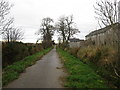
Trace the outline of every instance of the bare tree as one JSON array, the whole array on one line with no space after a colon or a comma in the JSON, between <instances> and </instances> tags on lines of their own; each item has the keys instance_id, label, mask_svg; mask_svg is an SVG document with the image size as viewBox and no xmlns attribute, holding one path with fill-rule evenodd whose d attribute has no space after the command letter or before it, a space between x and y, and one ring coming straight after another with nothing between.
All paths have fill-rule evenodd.
<instances>
[{"instance_id":1,"label":"bare tree","mask_svg":"<svg viewBox=\"0 0 120 90\"><path fill-rule=\"evenodd\" d=\"M63 41L63 44L66 40L67 28L66 22L65 21L65 17L63 16L64 17L60 17L59 21L57 22L55 27L56 27L58 34L59 32L62 37Z\"/></svg>"},{"instance_id":2,"label":"bare tree","mask_svg":"<svg viewBox=\"0 0 120 90\"><path fill-rule=\"evenodd\" d=\"M9 28L13 26L14 18L9 18L9 20L8 18L4 24L3 29L2 27L1 33L4 34L8 29Z\"/></svg>"},{"instance_id":3,"label":"bare tree","mask_svg":"<svg viewBox=\"0 0 120 90\"><path fill-rule=\"evenodd\" d=\"M2 35L4 40L5 40L9 43L10 42L15 42L15 41L23 39L23 32L20 30L22 29L16 28L13 26L14 18L11 18L7 20L7 22L2 31L3 31Z\"/></svg>"},{"instance_id":4,"label":"bare tree","mask_svg":"<svg viewBox=\"0 0 120 90\"><path fill-rule=\"evenodd\" d=\"M9 2L5 0L0 0L0 18L3 19L4 19L4 17L10 13L10 10L13 5L14 4L9 4Z\"/></svg>"},{"instance_id":5,"label":"bare tree","mask_svg":"<svg viewBox=\"0 0 120 90\"><path fill-rule=\"evenodd\" d=\"M6 23L2 29L1 32L2 30L2 35L4 40L7 40L8 44L10 41L10 31L12 30L14 18L9 18L11 19L8 19Z\"/></svg>"},{"instance_id":6,"label":"bare tree","mask_svg":"<svg viewBox=\"0 0 120 90\"><path fill-rule=\"evenodd\" d=\"M58 32L58 34L59 32L62 37L63 39L63 42L68 42L68 41L70 38L71 37L75 34L81 32L79 30L75 28L75 23L73 21L73 15L72 15L65 17L66 16L60 17L60 18L57 24L56 24Z\"/></svg>"},{"instance_id":7,"label":"bare tree","mask_svg":"<svg viewBox=\"0 0 120 90\"><path fill-rule=\"evenodd\" d=\"M0 32L6 24L6 17L10 12L10 10L13 5L14 4L9 4L9 2L5 0L0 0Z\"/></svg>"},{"instance_id":8,"label":"bare tree","mask_svg":"<svg viewBox=\"0 0 120 90\"><path fill-rule=\"evenodd\" d=\"M95 6L94 7L96 15L95 19L96 18L98 21L100 25L100 21L101 23L102 24L106 26L111 25L117 22L118 20L118 16L117 12L118 14L117 9L117 0L111 0L113 1L109 0L102 0L99 2L97 1Z\"/></svg>"},{"instance_id":9,"label":"bare tree","mask_svg":"<svg viewBox=\"0 0 120 90\"><path fill-rule=\"evenodd\" d=\"M67 30L68 28L67 42L70 38L71 37L75 34L78 33L80 33L80 32L78 29L74 28L74 24L75 24L73 21L73 15L69 15L71 16L67 16L65 20L66 20Z\"/></svg>"},{"instance_id":10,"label":"bare tree","mask_svg":"<svg viewBox=\"0 0 120 90\"><path fill-rule=\"evenodd\" d=\"M44 48L47 48L51 46L52 44L52 37L54 33L53 21L54 20L49 17L45 17L47 18L43 18L41 24L39 31L38 30L37 34L42 36L43 41L42 42ZM40 38L36 41L38 42L40 39Z\"/></svg>"},{"instance_id":11,"label":"bare tree","mask_svg":"<svg viewBox=\"0 0 120 90\"><path fill-rule=\"evenodd\" d=\"M12 30L11 28L10 35L10 40L11 42L15 42L19 40L22 40L23 38L24 33L22 31L20 28L13 28Z\"/></svg>"},{"instance_id":12,"label":"bare tree","mask_svg":"<svg viewBox=\"0 0 120 90\"><path fill-rule=\"evenodd\" d=\"M9 18L8 15L10 12L10 10L13 5L14 4L10 4L7 0L0 0L0 32L2 35L4 40L8 41L6 42L11 42L19 40L23 38L23 34L21 30L18 28L14 28L13 24L14 22L14 18Z\"/></svg>"},{"instance_id":13,"label":"bare tree","mask_svg":"<svg viewBox=\"0 0 120 90\"><path fill-rule=\"evenodd\" d=\"M40 33L43 37L43 41L51 41L52 39L53 32L54 28L52 24L53 22L53 20L51 18L47 17L48 18L43 18L42 21L40 28L38 32L39 35Z\"/></svg>"}]
</instances>

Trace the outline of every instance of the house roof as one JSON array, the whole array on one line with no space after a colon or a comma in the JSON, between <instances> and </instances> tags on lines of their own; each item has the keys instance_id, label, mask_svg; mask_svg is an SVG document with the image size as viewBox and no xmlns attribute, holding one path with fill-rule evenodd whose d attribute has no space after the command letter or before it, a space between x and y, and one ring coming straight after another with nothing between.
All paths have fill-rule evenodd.
<instances>
[{"instance_id":1,"label":"house roof","mask_svg":"<svg viewBox=\"0 0 120 90\"><path fill-rule=\"evenodd\" d=\"M77 38L70 38L69 41L72 42L76 42L83 41L85 40L81 40Z\"/></svg>"},{"instance_id":2,"label":"house roof","mask_svg":"<svg viewBox=\"0 0 120 90\"><path fill-rule=\"evenodd\" d=\"M110 30L111 26L112 25L105 27L98 30L93 31L84 37L87 37L95 35L102 33L104 33L109 30ZM119 24L117 23L113 25L115 26L115 27Z\"/></svg>"},{"instance_id":3,"label":"house roof","mask_svg":"<svg viewBox=\"0 0 120 90\"><path fill-rule=\"evenodd\" d=\"M72 42L76 42L80 41L80 39L74 38L70 38L69 41Z\"/></svg>"}]
</instances>

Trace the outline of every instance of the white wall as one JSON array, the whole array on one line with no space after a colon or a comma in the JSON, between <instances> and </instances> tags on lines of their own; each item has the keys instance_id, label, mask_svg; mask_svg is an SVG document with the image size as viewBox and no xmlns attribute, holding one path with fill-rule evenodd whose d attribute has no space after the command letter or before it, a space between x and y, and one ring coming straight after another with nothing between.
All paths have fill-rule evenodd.
<instances>
[{"instance_id":1,"label":"white wall","mask_svg":"<svg viewBox=\"0 0 120 90\"><path fill-rule=\"evenodd\" d=\"M76 48L80 47L80 42L69 42L70 49L71 48Z\"/></svg>"}]
</instances>

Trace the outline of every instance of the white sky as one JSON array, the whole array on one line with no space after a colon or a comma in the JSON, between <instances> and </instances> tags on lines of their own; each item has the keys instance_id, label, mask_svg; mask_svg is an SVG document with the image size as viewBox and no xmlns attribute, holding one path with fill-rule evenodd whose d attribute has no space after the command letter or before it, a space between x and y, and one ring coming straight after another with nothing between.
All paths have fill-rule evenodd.
<instances>
[{"instance_id":1,"label":"white sky","mask_svg":"<svg viewBox=\"0 0 120 90\"><path fill-rule=\"evenodd\" d=\"M75 36L80 39L85 39L85 35L86 35L91 31L95 30L95 29L99 28L97 22L94 17L95 16L94 11L93 5L95 4L96 0L8 0L11 1L9 2L14 4L14 6L11 10L11 14L15 19L15 26L17 26L21 27L24 32L25 32L23 42L36 42L38 36L35 36L35 32L39 29L40 25L40 21L45 17L50 17L56 22L59 17L63 15L69 15L73 14L74 18L74 22L76 23L77 27L80 31L82 33L75 35ZM56 40L57 40L57 35L55 35L53 39Z\"/></svg>"}]
</instances>

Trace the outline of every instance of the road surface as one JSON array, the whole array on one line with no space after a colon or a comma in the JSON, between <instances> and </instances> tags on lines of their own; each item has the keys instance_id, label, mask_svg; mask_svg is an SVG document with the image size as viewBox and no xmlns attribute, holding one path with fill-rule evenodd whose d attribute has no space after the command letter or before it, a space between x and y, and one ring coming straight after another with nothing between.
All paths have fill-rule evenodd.
<instances>
[{"instance_id":1,"label":"road surface","mask_svg":"<svg viewBox=\"0 0 120 90\"><path fill-rule=\"evenodd\" d=\"M62 68L64 66L61 63L61 62L56 52L56 49L55 48L53 49L47 54L40 59L42 60L37 61L36 64L32 66L27 68L24 73L23 72L17 80L15 80L3 88L63 88L63 81L60 79L66 76L66 74Z\"/></svg>"}]
</instances>

